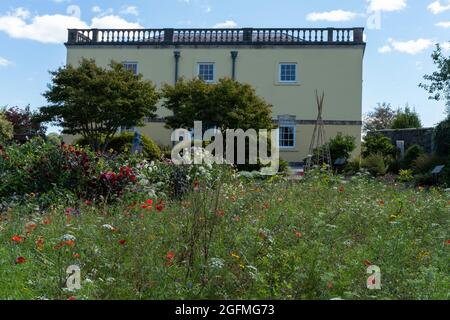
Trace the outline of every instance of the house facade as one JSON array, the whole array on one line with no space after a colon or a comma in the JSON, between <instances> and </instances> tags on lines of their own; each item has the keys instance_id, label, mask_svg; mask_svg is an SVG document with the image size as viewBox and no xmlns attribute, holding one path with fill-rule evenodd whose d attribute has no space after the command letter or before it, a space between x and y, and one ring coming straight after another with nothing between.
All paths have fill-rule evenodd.
<instances>
[{"instance_id":1,"label":"house facade","mask_svg":"<svg viewBox=\"0 0 450 320\"><path fill-rule=\"evenodd\" d=\"M349 28L345 29L325 28L308 29L302 28L244 28L240 29L138 29L134 30L70 29L67 44L67 64L77 65L82 58L93 58L98 65L106 66L113 60L120 62L127 68L160 86L165 83L174 84L180 77L189 78L199 77L207 82L213 83L225 77L252 85L256 90L257 94L273 105L273 120L280 128L280 157L290 162L301 162L307 155L317 115L315 90L325 93L323 116L327 140L340 132L354 136L358 146L356 153L360 151L362 106L362 78L365 44L363 40L363 28ZM149 136L161 145L170 145L171 130L164 128L164 119L171 112L160 106L157 113L158 117L147 121L145 127L139 128L140 132Z\"/></svg>"}]
</instances>

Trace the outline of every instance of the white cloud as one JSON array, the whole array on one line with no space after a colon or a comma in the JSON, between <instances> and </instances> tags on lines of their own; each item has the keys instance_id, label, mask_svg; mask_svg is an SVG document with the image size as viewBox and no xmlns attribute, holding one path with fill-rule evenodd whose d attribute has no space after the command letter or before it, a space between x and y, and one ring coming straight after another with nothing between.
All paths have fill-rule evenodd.
<instances>
[{"instance_id":1,"label":"white cloud","mask_svg":"<svg viewBox=\"0 0 450 320\"><path fill-rule=\"evenodd\" d=\"M449 0L447 5L442 5L439 0L434 2L433 2L426 8L434 14L436 15L448 10L450 10L450 0Z\"/></svg>"},{"instance_id":2,"label":"white cloud","mask_svg":"<svg viewBox=\"0 0 450 320\"><path fill-rule=\"evenodd\" d=\"M312 21L330 21L334 22L339 21L348 21L353 19L359 15L356 13L339 9L340 10L334 10L326 12L317 12L309 13L307 16L307 20Z\"/></svg>"},{"instance_id":3,"label":"white cloud","mask_svg":"<svg viewBox=\"0 0 450 320\"><path fill-rule=\"evenodd\" d=\"M8 60L7 59L0 56L0 67L4 67L12 65L12 62Z\"/></svg>"},{"instance_id":4,"label":"white cloud","mask_svg":"<svg viewBox=\"0 0 450 320\"><path fill-rule=\"evenodd\" d=\"M419 53L427 49L433 45L433 41L429 39L426 39L420 38L416 40L411 40L403 42L394 40L395 39L389 39L389 43L390 42L393 49L398 52L403 53L414 55Z\"/></svg>"},{"instance_id":5,"label":"white cloud","mask_svg":"<svg viewBox=\"0 0 450 320\"><path fill-rule=\"evenodd\" d=\"M91 10L93 11L91 12L98 13L102 12L102 9L98 6L93 6Z\"/></svg>"},{"instance_id":6,"label":"white cloud","mask_svg":"<svg viewBox=\"0 0 450 320\"><path fill-rule=\"evenodd\" d=\"M30 16L30 12L28 10L21 7L20 7L16 9L15 10L12 15L19 18L24 19L28 19Z\"/></svg>"},{"instance_id":7,"label":"white cloud","mask_svg":"<svg viewBox=\"0 0 450 320\"><path fill-rule=\"evenodd\" d=\"M440 22L435 24L436 26L446 28L450 28L450 21L446 22Z\"/></svg>"},{"instance_id":8,"label":"white cloud","mask_svg":"<svg viewBox=\"0 0 450 320\"><path fill-rule=\"evenodd\" d=\"M109 16L95 17L92 19L91 28L101 28L124 29L128 28L135 29L143 28L142 27L139 23L129 22L122 18L118 16L112 15L107 15Z\"/></svg>"},{"instance_id":9,"label":"white cloud","mask_svg":"<svg viewBox=\"0 0 450 320\"><path fill-rule=\"evenodd\" d=\"M121 14L128 15L132 15L137 16L139 15L139 11L137 7L135 6L126 6L128 7L124 7L120 12Z\"/></svg>"},{"instance_id":10,"label":"white cloud","mask_svg":"<svg viewBox=\"0 0 450 320\"><path fill-rule=\"evenodd\" d=\"M72 28L113 28L143 28L139 23L130 22L118 16L112 15L104 15L92 18L90 25L79 18L80 17L59 14L51 15L37 15L31 18L27 14L25 9L20 10L16 9L13 13L8 13L0 17L0 31L4 32L13 38L34 40L43 43L64 43L67 39L67 29Z\"/></svg>"},{"instance_id":11,"label":"white cloud","mask_svg":"<svg viewBox=\"0 0 450 320\"><path fill-rule=\"evenodd\" d=\"M406 0L368 0L369 4L369 11L398 11L403 9L407 6Z\"/></svg>"},{"instance_id":12,"label":"white cloud","mask_svg":"<svg viewBox=\"0 0 450 320\"><path fill-rule=\"evenodd\" d=\"M450 42L445 42L440 44L441 48L445 51L450 51Z\"/></svg>"},{"instance_id":13,"label":"white cloud","mask_svg":"<svg viewBox=\"0 0 450 320\"><path fill-rule=\"evenodd\" d=\"M35 16L30 23L21 18L12 16L0 16L0 30L6 33L13 38L35 40L44 43L59 43L64 42L67 38L67 28L87 28L88 25L76 17L56 14L58 15L51 15Z\"/></svg>"},{"instance_id":14,"label":"white cloud","mask_svg":"<svg viewBox=\"0 0 450 320\"><path fill-rule=\"evenodd\" d=\"M388 53L392 51L391 47L388 45L386 45L378 49L378 52L383 54Z\"/></svg>"},{"instance_id":15,"label":"white cloud","mask_svg":"<svg viewBox=\"0 0 450 320\"><path fill-rule=\"evenodd\" d=\"M231 20L226 20L226 21L218 23L217 23L212 27L215 28L235 28L237 27L237 23L235 21Z\"/></svg>"}]
</instances>

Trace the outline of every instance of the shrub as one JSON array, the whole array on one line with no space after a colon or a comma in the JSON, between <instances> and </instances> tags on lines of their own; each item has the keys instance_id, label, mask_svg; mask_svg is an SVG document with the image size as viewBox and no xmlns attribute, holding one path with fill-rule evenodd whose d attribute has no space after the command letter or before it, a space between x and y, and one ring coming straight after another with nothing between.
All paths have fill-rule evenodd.
<instances>
[{"instance_id":1,"label":"shrub","mask_svg":"<svg viewBox=\"0 0 450 320\"><path fill-rule=\"evenodd\" d=\"M410 182L414 180L413 174L412 176L413 171L409 169L405 169L407 170L400 170L399 174L398 181L403 182Z\"/></svg>"},{"instance_id":2,"label":"shrub","mask_svg":"<svg viewBox=\"0 0 450 320\"><path fill-rule=\"evenodd\" d=\"M13 126L6 118L3 114L4 113L0 113L0 143L3 143L13 138Z\"/></svg>"},{"instance_id":3,"label":"shrub","mask_svg":"<svg viewBox=\"0 0 450 320\"><path fill-rule=\"evenodd\" d=\"M378 153L379 154L371 154L367 157L362 160L362 167L366 169L374 176L381 176L386 174L386 167L384 161L383 155Z\"/></svg>"},{"instance_id":4,"label":"shrub","mask_svg":"<svg viewBox=\"0 0 450 320\"><path fill-rule=\"evenodd\" d=\"M413 161L412 166L414 173L419 174L423 174L430 173L433 169L435 166L444 164L445 163L445 159L435 154L432 155L422 154Z\"/></svg>"},{"instance_id":5,"label":"shrub","mask_svg":"<svg viewBox=\"0 0 450 320\"><path fill-rule=\"evenodd\" d=\"M441 184L447 187L450 187L450 158L448 158L444 168L441 174L440 173L439 181Z\"/></svg>"},{"instance_id":6,"label":"shrub","mask_svg":"<svg viewBox=\"0 0 450 320\"><path fill-rule=\"evenodd\" d=\"M389 138L380 134L370 135L366 136L363 145L362 157L367 157L372 154L381 154L385 158L390 155L395 155L395 147L391 142Z\"/></svg>"},{"instance_id":7,"label":"shrub","mask_svg":"<svg viewBox=\"0 0 450 320\"><path fill-rule=\"evenodd\" d=\"M120 153L126 153L131 151L134 137L134 133L130 132L125 132L112 138L108 146L108 149L112 149ZM151 139L145 135L141 135L142 154L146 159L151 160L161 159L161 151L157 144Z\"/></svg>"},{"instance_id":8,"label":"shrub","mask_svg":"<svg viewBox=\"0 0 450 320\"><path fill-rule=\"evenodd\" d=\"M386 168L387 172L395 174L399 173L399 171L401 168L401 164L399 160L395 157L391 155L388 155L385 160L386 164Z\"/></svg>"},{"instance_id":9,"label":"shrub","mask_svg":"<svg viewBox=\"0 0 450 320\"><path fill-rule=\"evenodd\" d=\"M285 160L280 158L279 161L279 168L278 172L283 174L287 174L289 170L289 163Z\"/></svg>"},{"instance_id":10,"label":"shrub","mask_svg":"<svg viewBox=\"0 0 450 320\"><path fill-rule=\"evenodd\" d=\"M348 135L344 135L339 132L334 138L330 139L329 143L330 152L333 165L337 158L345 158L346 160L350 158L351 154L356 148L355 137Z\"/></svg>"},{"instance_id":11,"label":"shrub","mask_svg":"<svg viewBox=\"0 0 450 320\"><path fill-rule=\"evenodd\" d=\"M413 164L414 161L420 156L424 154L424 151L422 147L416 144L408 148L405 153L404 157L401 162L402 169L403 168L410 168Z\"/></svg>"},{"instance_id":12,"label":"shrub","mask_svg":"<svg viewBox=\"0 0 450 320\"><path fill-rule=\"evenodd\" d=\"M436 148L436 153L441 156L445 157L450 156L450 117L447 118L447 119L439 123L437 127L436 127L434 140Z\"/></svg>"},{"instance_id":13,"label":"shrub","mask_svg":"<svg viewBox=\"0 0 450 320\"><path fill-rule=\"evenodd\" d=\"M119 153L130 153L132 148L134 136L134 132L125 132L121 134L114 136L110 141L107 148L109 150L111 149ZM151 139L145 135L141 135L141 143L143 155L146 159L151 160L156 160L161 158L161 151L157 144ZM84 138L80 138L75 141L73 145L85 146L85 147L89 146L89 142Z\"/></svg>"},{"instance_id":14,"label":"shrub","mask_svg":"<svg viewBox=\"0 0 450 320\"><path fill-rule=\"evenodd\" d=\"M422 173L414 176L414 182L416 186L424 186L424 185L428 186L433 184L433 179L431 174L429 173Z\"/></svg>"},{"instance_id":15,"label":"shrub","mask_svg":"<svg viewBox=\"0 0 450 320\"><path fill-rule=\"evenodd\" d=\"M362 159L358 158L348 162L347 163L344 168L343 172L347 175L353 175L360 171L361 165L361 160Z\"/></svg>"},{"instance_id":16,"label":"shrub","mask_svg":"<svg viewBox=\"0 0 450 320\"><path fill-rule=\"evenodd\" d=\"M132 164L133 158L129 157L125 159L116 156L112 157L100 156L88 150L72 146L63 145L46 142L42 137L34 138L22 145L13 144L0 149L0 198L7 198L15 195L36 194L42 194L58 190L64 190L81 198L94 199L112 194L120 196L122 191L126 185L135 181L134 173L127 169L121 168L125 164L125 160Z\"/></svg>"}]
</instances>

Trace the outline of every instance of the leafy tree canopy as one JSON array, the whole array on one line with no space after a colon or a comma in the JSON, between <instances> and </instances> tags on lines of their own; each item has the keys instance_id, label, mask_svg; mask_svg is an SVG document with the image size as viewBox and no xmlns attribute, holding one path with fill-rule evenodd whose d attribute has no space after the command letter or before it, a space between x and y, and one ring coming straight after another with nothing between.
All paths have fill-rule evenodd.
<instances>
[{"instance_id":1,"label":"leafy tree canopy","mask_svg":"<svg viewBox=\"0 0 450 320\"><path fill-rule=\"evenodd\" d=\"M32 112L29 105L24 108L14 107L4 108L4 114L6 118L13 126L14 135L18 136L18 139L25 139L26 136L31 137L37 135L44 135L46 128L42 125L36 112Z\"/></svg>"},{"instance_id":2,"label":"leafy tree canopy","mask_svg":"<svg viewBox=\"0 0 450 320\"><path fill-rule=\"evenodd\" d=\"M428 99L440 101L445 101L447 109L447 113L450 118L450 57L445 57L439 44L437 44L436 48L431 57L433 61L437 68L432 74L422 77L428 82L419 84L419 87L423 88L430 94Z\"/></svg>"},{"instance_id":3,"label":"leafy tree canopy","mask_svg":"<svg viewBox=\"0 0 450 320\"><path fill-rule=\"evenodd\" d=\"M363 131L365 132L377 130L388 129L391 125L396 113L395 110L392 109L391 104L384 102L382 103L378 103L377 107L375 107L373 111L369 112L367 115L363 125Z\"/></svg>"},{"instance_id":4,"label":"leafy tree canopy","mask_svg":"<svg viewBox=\"0 0 450 320\"><path fill-rule=\"evenodd\" d=\"M422 128L422 124L420 118L418 114L415 110L411 110L407 105L404 110L400 109L397 112L395 116L392 121L391 128L392 129L418 128Z\"/></svg>"},{"instance_id":5,"label":"leafy tree canopy","mask_svg":"<svg viewBox=\"0 0 450 320\"><path fill-rule=\"evenodd\" d=\"M172 111L173 115L168 117L166 126L170 128L184 128L189 129L193 128L194 121L203 121L203 129L214 128L218 128L222 130L239 128L245 130L252 128L256 130L265 128L269 129L273 128L271 116L271 105L267 103L257 95L255 91L250 85L237 82L230 79L221 79L216 83L212 84L208 84L199 79L189 80L180 79L175 86L165 84L162 90L164 99L163 106Z\"/></svg>"},{"instance_id":6,"label":"leafy tree canopy","mask_svg":"<svg viewBox=\"0 0 450 320\"><path fill-rule=\"evenodd\" d=\"M94 60L83 59L78 67L70 65L51 72L52 81L44 95L50 104L41 108L40 119L46 122L51 122L63 128L62 133L74 135L78 134L87 139L94 150L99 150L102 138L105 142L101 149L105 150L111 138L121 126L130 127L143 125L144 117L154 117L159 96L154 85L149 81L143 80L142 75L134 75L131 71L127 70L119 63L112 61L107 69L97 66Z\"/></svg>"}]
</instances>

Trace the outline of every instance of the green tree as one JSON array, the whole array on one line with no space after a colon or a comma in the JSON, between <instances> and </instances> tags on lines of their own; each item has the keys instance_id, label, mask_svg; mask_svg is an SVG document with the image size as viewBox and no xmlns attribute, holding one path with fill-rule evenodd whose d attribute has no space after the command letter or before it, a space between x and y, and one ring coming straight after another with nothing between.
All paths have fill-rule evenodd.
<instances>
[{"instance_id":1,"label":"green tree","mask_svg":"<svg viewBox=\"0 0 450 320\"><path fill-rule=\"evenodd\" d=\"M111 138L121 126L130 127L143 125L145 117L154 117L159 96L154 85L149 81L143 80L142 75L134 75L131 71L127 70L119 63L112 61L107 69L96 65L94 60L83 59L78 67L69 65L52 72L52 82L44 96L51 104L40 109L40 119L46 122L51 122L63 128L62 133L74 135L78 134L87 139L94 150L105 151Z\"/></svg>"},{"instance_id":2,"label":"green tree","mask_svg":"<svg viewBox=\"0 0 450 320\"><path fill-rule=\"evenodd\" d=\"M335 137L329 140L328 145L330 150L331 160L333 165L338 158L344 158L347 160L350 158L351 154L354 150L356 148L355 137L348 135L343 135L340 131Z\"/></svg>"},{"instance_id":3,"label":"green tree","mask_svg":"<svg viewBox=\"0 0 450 320\"><path fill-rule=\"evenodd\" d=\"M256 130L264 128L269 129L273 127L271 116L271 105L267 103L257 95L254 89L250 85L237 82L230 79L220 79L216 84L208 84L201 80L197 79L187 81L182 78L175 86L167 85L163 86L162 92L164 99L163 106L172 111L174 115L167 117L166 126L173 129L178 128L192 129L195 121L203 121L203 129L213 128L217 128L222 130L239 128L245 130L252 128Z\"/></svg>"},{"instance_id":4,"label":"green tree","mask_svg":"<svg viewBox=\"0 0 450 320\"><path fill-rule=\"evenodd\" d=\"M441 156L448 157L450 157L450 117L448 117L448 118L440 122L436 128L435 133L434 140L436 148L436 153Z\"/></svg>"},{"instance_id":5,"label":"green tree","mask_svg":"<svg viewBox=\"0 0 450 320\"><path fill-rule=\"evenodd\" d=\"M25 106L27 107L22 108L16 107L4 108L4 114L6 118L13 126L14 134L18 140L23 142L32 137L38 135L44 136L46 129L41 123L37 112L32 112L29 105Z\"/></svg>"},{"instance_id":6,"label":"green tree","mask_svg":"<svg viewBox=\"0 0 450 320\"><path fill-rule=\"evenodd\" d=\"M404 110L400 109L397 112L393 120L392 119L391 129L395 129L416 128L421 128L422 124L420 118L418 114L415 110L411 110L408 105L407 105Z\"/></svg>"},{"instance_id":7,"label":"green tree","mask_svg":"<svg viewBox=\"0 0 450 320\"><path fill-rule=\"evenodd\" d=\"M3 112L0 112L0 143L3 143L13 138L13 126L6 118Z\"/></svg>"},{"instance_id":8,"label":"green tree","mask_svg":"<svg viewBox=\"0 0 450 320\"><path fill-rule=\"evenodd\" d=\"M389 103L384 102L382 103L378 103L378 106L374 108L374 110L368 113L365 119L363 126L363 131L365 132L390 128L390 127L395 116L395 112Z\"/></svg>"},{"instance_id":9,"label":"green tree","mask_svg":"<svg viewBox=\"0 0 450 320\"><path fill-rule=\"evenodd\" d=\"M373 135L369 135L365 137L363 145L362 156L367 157L370 155L374 155L376 154L381 155L385 158L394 154L395 152L395 148L391 141L388 137L380 134L375 134Z\"/></svg>"},{"instance_id":10,"label":"green tree","mask_svg":"<svg viewBox=\"0 0 450 320\"><path fill-rule=\"evenodd\" d=\"M446 105L447 114L450 118L450 57L445 57L439 44L437 44L435 50L432 54L432 59L437 68L438 69L429 75L424 75L424 79L429 83L424 84L424 83L419 84L419 87L424 88L429 94L429 99L439 101L445 101Z\"/></svg>"}]
</instances>

